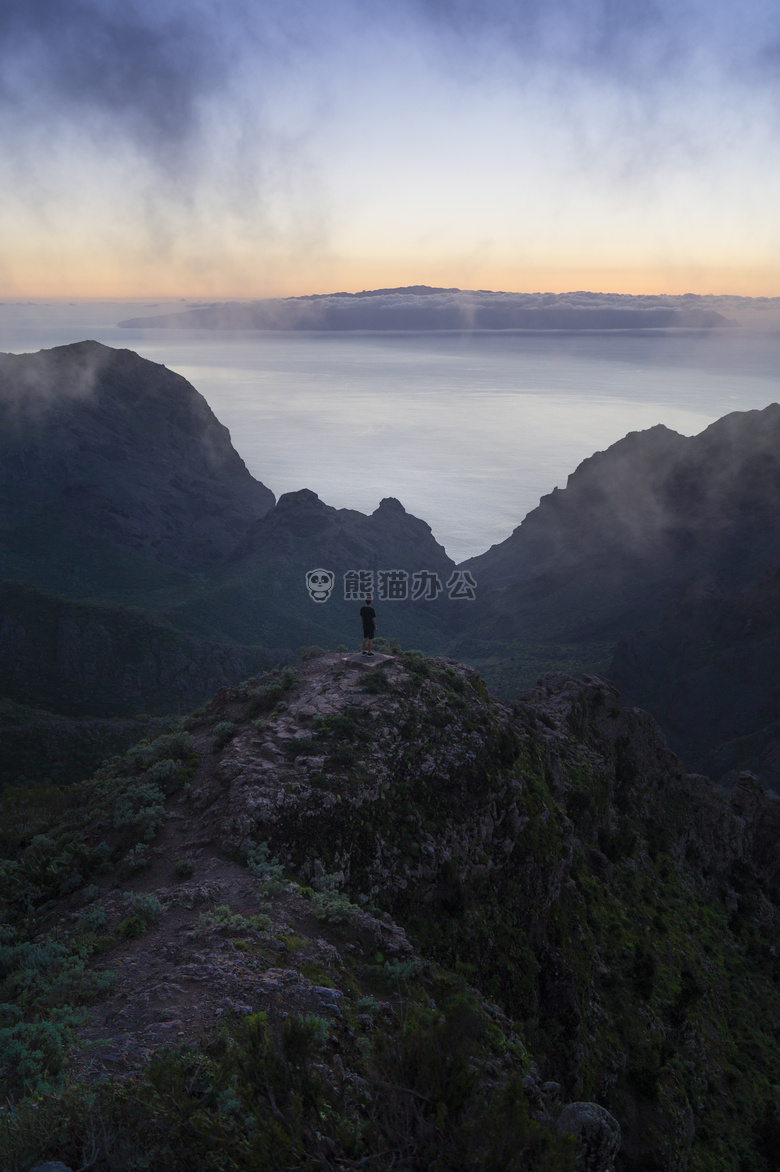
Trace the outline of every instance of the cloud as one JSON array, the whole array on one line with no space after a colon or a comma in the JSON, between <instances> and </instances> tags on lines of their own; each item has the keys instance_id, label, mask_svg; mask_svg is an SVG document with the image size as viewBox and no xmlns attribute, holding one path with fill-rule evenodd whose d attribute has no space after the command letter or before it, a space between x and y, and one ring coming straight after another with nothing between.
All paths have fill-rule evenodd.
<instances>
[{"instance_id":1,"label":"cloud","mask_svg":"<svg viewBox=\"0 0 780 1172\"><path fill-rule=\"evenodd\" d=\"M49 410L62 406L63 402L88 399L93 395L104 370L111 362L115 352L97 343L88 341L71 346L63 346L30 354L0 354L0 419L5 427L21 420L42 419Z\"/></svg>"},{"instance_id":2,"label":"cloud","mask_svg":"<svg viewBox=\"0 0 780 1172\"><path fill-rule=\"evenodd\" d=\"M780 12L767 0L740 8L721 0L492 0L128 0L5 0L0 7L0 168L5 200L0 205L0 237L38 242L38 270L43 272L63 241L74 241L62 272L73 273L73 256L106 256L104 286L132 261L150 274L159 258L187 289L251 292L248 269L267 274L258 291L313 257L326 268L332 255L451 252L456 239L464 257L510 244L520 258L558 250L568 254L597 216L616 225L604 248L654 236L660 254L677 208L705 193L733 225L738 207L757 201L747 220L766 238L776 182L762 177L774 154L779 91ZM6 287L20 289L32 263L5 246ZM406 279L454 281L433 275L423 258ZM671 181L680 175L689 186L670 211ZM134 287L150 292L162 286L143 275Z\"/></svg>"},{"instance_id":3,"label":"cloud","mask_svg":"<svg viewBox=\"0 0 780 1172\"><path fill-rule=\"evenodd\" d=\"M629 88L660 84L672 74L682 78L691 67L706 60L722 75L747 77L756 84L766 81L777 88L779 78L761 67L775 58L780 44L780 14L771 0L751 0L751 5L737 6L720 0L599 0L399 0L409 14L414 16L445 49L463 45L473 52L487 46L492 57L499 45L505 62L542 62L546 68L609 76Z\"/></svg>"},{"instance_id":4,"label":"cloud","mask_svg":"<svg viewBox=\"0 0 780 1172\"><path fill-rule=\"evenodd\" d=\"M389 75L398 65L397 51L403 43L428 71L428 83L435 85L435 75L456 68L460 85L483 84L489 78L520 89L543 76L583 80L633 91L655 92L672 78L687 87L724 80L777 91L780 14L764 0L755 0L746 8L688 0L418 0L333 0L326 7L294 0L156 0L6 0L0 10L0 86L8 134L28 122L76 120L98 136L120 135L164 167L186 145L198 141L205 129L204 112L209 103L230 100L234 116L241 105L259 118L258 94L272 103L275 89L295 79L284 100L292 101L292 90L337 94L351 91L350 81L360 75L361 57L386 54ZM392 83L392 75L375 79L378 87Z\"/></svg>"},{"instance_id":5,"label":"cloud","mask_svg":"<svg viewBox=\"0 0 780 1172\"><path fill-rule=\"evenodd\" d=\"M218 27L212 5L124 3L113 0L77 0L64 4L56 0L6 0L0 11L0 42L2 46L2 95L7 120L9 113L19 124L44 118L60 121L69 119L90 120L95 133L124 135L162 161L165 152L190 138L200 125L200 101L225 85L231 57Z\"/></svg>"}]
</instances>

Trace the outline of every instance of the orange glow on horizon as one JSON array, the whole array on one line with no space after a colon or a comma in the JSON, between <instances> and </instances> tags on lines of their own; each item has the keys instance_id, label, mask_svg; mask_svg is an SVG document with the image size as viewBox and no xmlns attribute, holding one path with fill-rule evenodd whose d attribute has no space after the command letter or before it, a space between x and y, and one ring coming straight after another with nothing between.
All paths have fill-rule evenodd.
<instances>
[{"instance_id":1,"label":"orange glow on horizon","mask_svg":"<svg viewBox=\"0 0 780 1172\"><path fill-rule=\"evenodd\" d=\"M238 277L234 270L221 279L217 272L199 280L173 273L152 276L148 273L79 271L75 280L49 267L45 274L28 271L24 280L0 280L0 301L131 302L160 300L165 302L188 301L246 301L419 285L435 287L527 293L564 293L576 291L633 295L687 294L780 297L780 279L777 268L722 266L609 267L517 266L486 267L475 273L450 263L425 265L422 272L418 261L396 261L391 264L314 266L307 272L296 266L284 274L276 264L259 280L254 264L250 273Z\"/></svg>"},{"instance_id":2,"label":"orange glow on horizon","mask_svg":"<svg viewBox=\"0 0 780 1172\"><path fill-rule=\"evenodd\" d=\"M510 244L501 258L467 251L444 253L426 247L400 249L390 256L367 249L362 251L314 249L304 253L290 248L240 249L234 246L188 251L187 246L172 247L167 256L153 255L146 248L118 245L102 250L80 249L78 240L25 244L20 241L6 252L0 265L0 301L41 300L74 301L240 301L415 285L528 293L585 291L622 294L726 294L753 297L780 297L780 267L771 256L757 264L755 254L739 265L731 252L703 264L695 254L675 259L673 252L648 258L635 248L622 259L614 250L598 263L598 245L567 259L540 250L533 256Z\"/></svg>"}]
</instances>

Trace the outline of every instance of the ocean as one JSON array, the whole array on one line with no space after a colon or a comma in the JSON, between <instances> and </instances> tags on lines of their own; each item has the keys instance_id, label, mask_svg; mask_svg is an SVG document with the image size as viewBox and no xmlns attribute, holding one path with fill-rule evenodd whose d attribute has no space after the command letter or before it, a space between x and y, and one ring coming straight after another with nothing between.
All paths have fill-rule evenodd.
<instances>
[{"instance_id":1,"label":"ocean","mask_svg":"<svg viewBox=\"0 0 780 1172\"><path fill-rule=\"evenodd\" d=\"M628 434L660 423L689 436L728 412L762 408L780 399L780 332L768 330L594 332L584 333L263 333L119 329L117 322L142 311L137 305L0 305L0 350L19 353L94 337L109 346L129 348L182 374L204 395L252 473L278 494L309 487L330 505L371 513L384 496L398 497L408 511L424 519L456 562L479 553L508 536L542 495L565 485L568 476L582 460Z\"/></svg>"}]
</instances>

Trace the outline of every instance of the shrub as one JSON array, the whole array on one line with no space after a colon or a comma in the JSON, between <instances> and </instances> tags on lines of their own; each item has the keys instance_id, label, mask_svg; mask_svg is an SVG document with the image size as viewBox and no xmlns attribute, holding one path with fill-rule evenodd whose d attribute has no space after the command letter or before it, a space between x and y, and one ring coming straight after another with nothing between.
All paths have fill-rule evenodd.
<instances>
[{"instance_id":1,"label":"shrub","mask_svg":"<svg viewBox=\"0 0 780 1172\"><path fill-rule=\"evenodd\" d=\"M354 746L347 744L340 744L335 747L331 756L331 760L335 763L345 767L349 767L355 764L358 754Z\"/></svg>"},{"instance_id":2,"label":"shrub","mask_svg":"<svg viewBox=\"0 0 780 1172\"><path fill-rule=\"evenodd\" d=\"M130 828L136 832L141 840L145 842L151 841L165 820L164 793L157 785L150 781L139 781L128 785L115 797L114 816L113 821L115 829Z\"/></svg>"},{"instance_id":3,"label":"shrub","mask_svg":"<svg viewBox=\"0 0 780 1172\"><path fill-rule=\"evenodd\" d=\"M232 912L228 905L219 905L210 911L202 914L199 919L199 924L204 927L219 927L234 932L241 932L252 931L263 932L268 930L272 924L271 918L264 914L259 914L248 917Z\"/></svg>"},{"instance_id":4,"label":"shrub","mask_svg":"<svg viewBox=\"0 0 780 1172\"><path fill-rule=\"evenodd\" d=\"M283 867L276 858L271 855L268 843L252 843L247 849L247 867L251 874L263 882L262 895L267 896L279 894L284 888Z\"/></svg>"},{"instance_id":5,"label":"shrub","mask_svg":"<svg viewBox=\"0 0 780 1172\"><path fill-rule=\"evenodd\" d=\"M212 751L217 752L225 746L234 736L236 732L236 725L230 721L222 721L215 725L213 730Z\"/></svg>"},{"instance_id":6,"label":"shrub","mask_svg":"<svg viewBox=\"0 0 780 1172\"><path fill-rule=\"evenodd\" d=\"M125 892L123 898L129 902L129 910L134 915L140 915L144 920L148 924L161 917L163 909L158 898L152 895L141 893L136 893Z\"/></svg>"},{"instance_id":7,"label":"shrub","mask_svg":"<svg viewBox=\"0 0 780 1172\"><path fill-rule=\"evenodd\" d=\"M181 762L190 760L196 756L195 743L190 734L180 730L159 737L150 742L142 742L132 748L125 756L125 761L131 771L139 773L147 770L156 763L168 759Z\"/></svg>"},{"instance_id":8,"label":"shrub","mask_svg":"<svg viewBox=\"0 0 780 1172\"><path fill-rule=\"evenodd\" d=\"M278 711L283 711L277 706L283 702L282 698L286 692L298 684L297 672L290 668L285 668L274 678L270 679L263 685L248 692L248 706L245 713L248 717L270 711L276 707Z\"/></svg>"},{"instance_id":9,"label":"shrub","mask_svg":"<svg viewBox=\"0 0 780 1172\"><path fill-rule=\"evenodd\" d=\"M323 656L323 655L327 654L327 650L317 645L303 646L299 650L299 656L302 661L306 661Z\"/></svg>"},{"instance_id":10,"label":"shrub","mask_svg":"<svg viewBox=\"0 0 780 1172\"><path fill-rule=\"evenodd\" d=\"M174 862L173 869L175 874L178 878L185 879L192 877L194 870L194 864L190 859L184 858L179 858Z\"/></svg>"},{"instance_id":11,"label":"shrub","mask_svg":"<svg viewBox=\"0 0 780 1172\"><path fill-rule=\"evenodd\" d=\"M349 741L357 739L365 739L367 735L355 718L347 713L324 717L315 717L314 726L317 732L331 736L334 740Z\"/></svg>"},{"instance_id":12,"label":"shrub","mask_svg":"<svg viewBox=\"0 0 780 1172\"><path fill-rule=\"evenodd\" d=\"M340 881L337 876L326 875L315 881L315 885L318 889L312 897L315 917L329 923L338 925L347 923L361 913L361 909L351 902L346 894L337 890Z\"/></svg>"},{"instance_id":13,"label":"shrub","mask_svg":"<svg viewBox=\"0 0 780 1172\"><path fill-rule=\"evenodd\" d=\"M117 868L117 874L120 879L126 879L138 871L151 865L151 854L149 845L145 842L136 844L121 860Z\"/></svg>"},{"instance_id":14,"label":"shrub","mask_svg":"<svg viewBox=\"0 0 780 1172\"><path fill-rule=\"evenodd\" d=\"M294 737L287 743L286 748L287 755L293 760L299 756L310 756L315 755L320 752L322 747L315 739L306 737Z\"/></svg>"},{"instance_id":15,"label":"shrub","mask_svg":"<svg viewBox=\"0 0 780 1172\"><path fill-rule=\"evenodd\" d=\"M184 780L184 768L183 764L170 758L166 758L153 764L147 772L147 778L153 783L159 785L167 796L181 788Z\"/></svg>"},{"instance_id":16,"label":"shrub","mask_svg":"<svg viewBox=\"0 0 780 1172\"><path fill-rule=\"evenodd\" d=\"M147 931L148 925L143 916L137 914L128 917L120 922L117 929L120 935L126 939L133 939L138 937Z\"/></svg>"},{"instance_id":17,"label":"shrub","mask_svg":"<svg viewBox=\"0 0 780 1172\"><path fill-rule=\"evenodd\" d=\"M373 648L381 653L386 654L395 655L401 653L401 646L397 639L389 639L382 637L376 637L373 642Z\"/></svg>"},{"instance_id":18,"label":"shrub","mask_svg":"<svg viewBox=\"0 0 780 1172\"><path fill-rule=\"evenodd\" d=\"M78 915L77 920L79 927L83 927L91 930L96 930L106 925L106 913L104 909L99 907L95 907L87 910Z\"/></svg>"},{"instance_id":19,"label":"shrub","mask_svg":"<svg viewBox=\"0 0 780 1172\"><path fill-rule=\"evenodd\" d=\"M69 1049L75 1039L75 1028L83 1022L85 1015L68 1008L59 1008L51 1011L46 1020L29 1022L19 1021L0 1029L0 1076L6 1093L26 1095L50 1089L51 1081L63 1070Z\"/></svg>"}]
</instances>

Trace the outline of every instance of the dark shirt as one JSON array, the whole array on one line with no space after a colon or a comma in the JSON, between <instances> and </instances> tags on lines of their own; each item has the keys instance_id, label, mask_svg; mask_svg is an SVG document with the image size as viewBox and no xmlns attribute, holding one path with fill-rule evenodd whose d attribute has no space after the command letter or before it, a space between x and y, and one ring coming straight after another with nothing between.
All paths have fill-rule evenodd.
<instances>
[{"instance_id":1,"label":"dark shirt","mask_svg":"<svg viewBox=\"0 0 780 1172\"><path fill-rule=\"evenodd\" d=\"M365 605L360 610L360 614L365 632L366 631L374 631L374 622L376 615L373 607Z\"/></svg>"}]
</instances>

